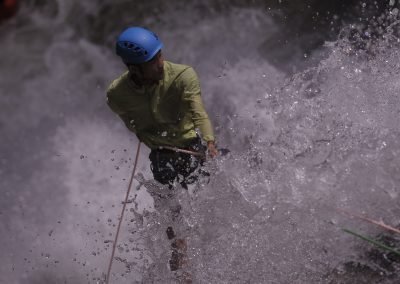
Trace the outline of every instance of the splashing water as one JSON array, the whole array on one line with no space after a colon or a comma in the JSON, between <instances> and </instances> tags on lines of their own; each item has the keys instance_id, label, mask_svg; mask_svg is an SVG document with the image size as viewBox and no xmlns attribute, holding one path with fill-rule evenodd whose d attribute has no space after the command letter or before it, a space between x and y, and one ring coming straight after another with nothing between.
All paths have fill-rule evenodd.
<instances>
[{"instance_id":1,"label":"splashing water","mask_svg":"<svg viewBox=\"0 0 400 284\"><path fill-rule=\"evenodd\" d=\"M189 269L195 283L367 283L372 280L382 283L396 283L396 275L400 272L398 261L393 261L391 268L380 266L365 254L369 247L341 231L341 227L354 227L372 236L380 233L376 228L343 218L335 209L342 208L380 218L395 226L399 224L400 147L399 136L399 52L396 18L392 19L393 24L374 45L362 45L374 51L361 50L345 37L328 43L302 60L319 58L318 63L288 77L256 52L268 36L279 29L263 10L250 8L235 8L225 11L200 11L201 7L175 4L153 17L141 18L140 23L154 28L165 42L165 55L172 61L194 65L201 79L204 100L217 131L219 143L230 148L232 153L206 164L213 177L186 191L179 189L171 193L152 180L147 161L148 149L141 152L137 187L130 199L117 248L112 283L172 282L176 280L167 265L170 255L170 243L166 237L165 229L173 223L177 235L187 238ZM90 30L97 14L118 12L130 23L123 1L48 2L27 1L18 16L1 27L2 46L0 76L3 109L0 115L0 128L3 135L0 180L3 195L0 213L3 245L0 270L0 283L102 283L109 258L121 204L130 174L136 142L116 117L105 106L104 91L108 83L124 69L110 48L100 45L99 37L109 44L114 38L107 33L96 38ZM98 31L111 31L116 35L122 28L108 21ZM350 262L360 264L360 270L348 268ZM183 16L189 11L196 11L193 17Z\"/></svg>"}]
</instances>

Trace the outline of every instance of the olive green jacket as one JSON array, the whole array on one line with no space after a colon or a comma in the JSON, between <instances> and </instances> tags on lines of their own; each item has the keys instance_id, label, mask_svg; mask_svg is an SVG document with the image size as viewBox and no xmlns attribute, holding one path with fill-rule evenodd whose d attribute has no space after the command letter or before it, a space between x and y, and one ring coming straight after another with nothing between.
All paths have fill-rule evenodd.
<instances>
[{"instance_id":1,"label":"olive green jacket","mask_svg":"<svg viewBox=\"0 0 400 284\"><path fill-rule=\"evenodd\" d=\"M139 139L152 149L162 146L166 146L185 147L189 141L196 137L196 129L200 130L202 137L205 141L214 141L213 129L210 121L202 103L200 86L198 78L193 68L187 66L164 61L164 78L157 84L149 86L138 86L129 77L128 71L112 82L107 91L107 103L112 110L119 115L127 127L137 135Z\"/></svg>"}]
</instances>

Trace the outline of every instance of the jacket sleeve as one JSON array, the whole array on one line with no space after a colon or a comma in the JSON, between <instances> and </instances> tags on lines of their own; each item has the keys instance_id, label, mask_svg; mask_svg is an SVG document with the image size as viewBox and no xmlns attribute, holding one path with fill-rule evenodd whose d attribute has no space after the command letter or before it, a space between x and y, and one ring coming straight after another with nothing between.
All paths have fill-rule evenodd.
<instances>
[{"instance_id":1,"label":"jacket sleeve","mask_svg":"<svg viewBox=\"0 0 400 284\"><path fill-rule=\"evenodd\" d=\"M199 81L197 75L193 69L194 68L187 68L180 76L181 82L181 86L183 93L183 100L191 115L194 126L200 130L202 137L206 142L215 140L212 124L204 107L201 96L201 91Z\"/></svg>"},{"instance_id":2,"label":"jacket sleeve","mask_svg":"<svg viewBox=\"0 0 400 284\"><path fill-rule=\"evenodd\" d=\"M112 98L110 88L107 92L107 104L113 112L117 114L122 120L128 129L136 134L137 134L137 130L136 132L134 121L130 120L126 113L123 112L113 100Z\"/></svg>"}]
</instances>

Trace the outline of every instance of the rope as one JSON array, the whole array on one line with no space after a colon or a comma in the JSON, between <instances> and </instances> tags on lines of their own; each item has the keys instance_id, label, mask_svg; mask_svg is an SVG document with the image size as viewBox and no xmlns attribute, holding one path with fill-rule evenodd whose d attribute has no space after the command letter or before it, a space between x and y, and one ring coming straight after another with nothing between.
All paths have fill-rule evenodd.
<instances>
[{"instance_id":1,"label":"rope","mask_svg":"<svg viewBox=\"0 0 400 284\"><path fill-rule=\"evenodd\" d=\"M204 157L205 155L203 153L187 150L174 147L168 146L160 146L159 149L165 149L173 151L178 152L189 154L195 156Z\"/></svg>"},{"instance_id":2,"label":"rope","mask_svg":"<svg viewBox=\"0 0 400 284\"><path fill-rule=\"evenodd\" d=\"M111 270L115 252L116 247L118 238L123 217L128 199L131 188L137 165L139 154L141 142L139 140L139 142L135 159L134 166L130 180L128 187L128 189L126 195L125 200L123 204L122 210L117 229L114 242L113 241L113 245L111 257L108 268L106 279L106 284L108 284L109 283L110 275Z\"/></svg>"}]
</instances>

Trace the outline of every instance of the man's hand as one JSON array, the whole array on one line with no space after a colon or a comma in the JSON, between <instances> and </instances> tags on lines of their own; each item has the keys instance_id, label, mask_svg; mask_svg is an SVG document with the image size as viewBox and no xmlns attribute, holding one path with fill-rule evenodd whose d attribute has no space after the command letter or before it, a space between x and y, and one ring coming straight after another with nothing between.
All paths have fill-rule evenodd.
<instances>
[{"instance_id":1,"label":"man's hand","mask_svg":"<svg viewBox=\"0 0 400 284\"><path fill-rule=\"evenodd\" d=\"M212 158L216 157L218 155L218 151L215 145L215 142L213 141L208 141L207 144L208 151L208 155Z\"/></svg>"}]
</instances>

